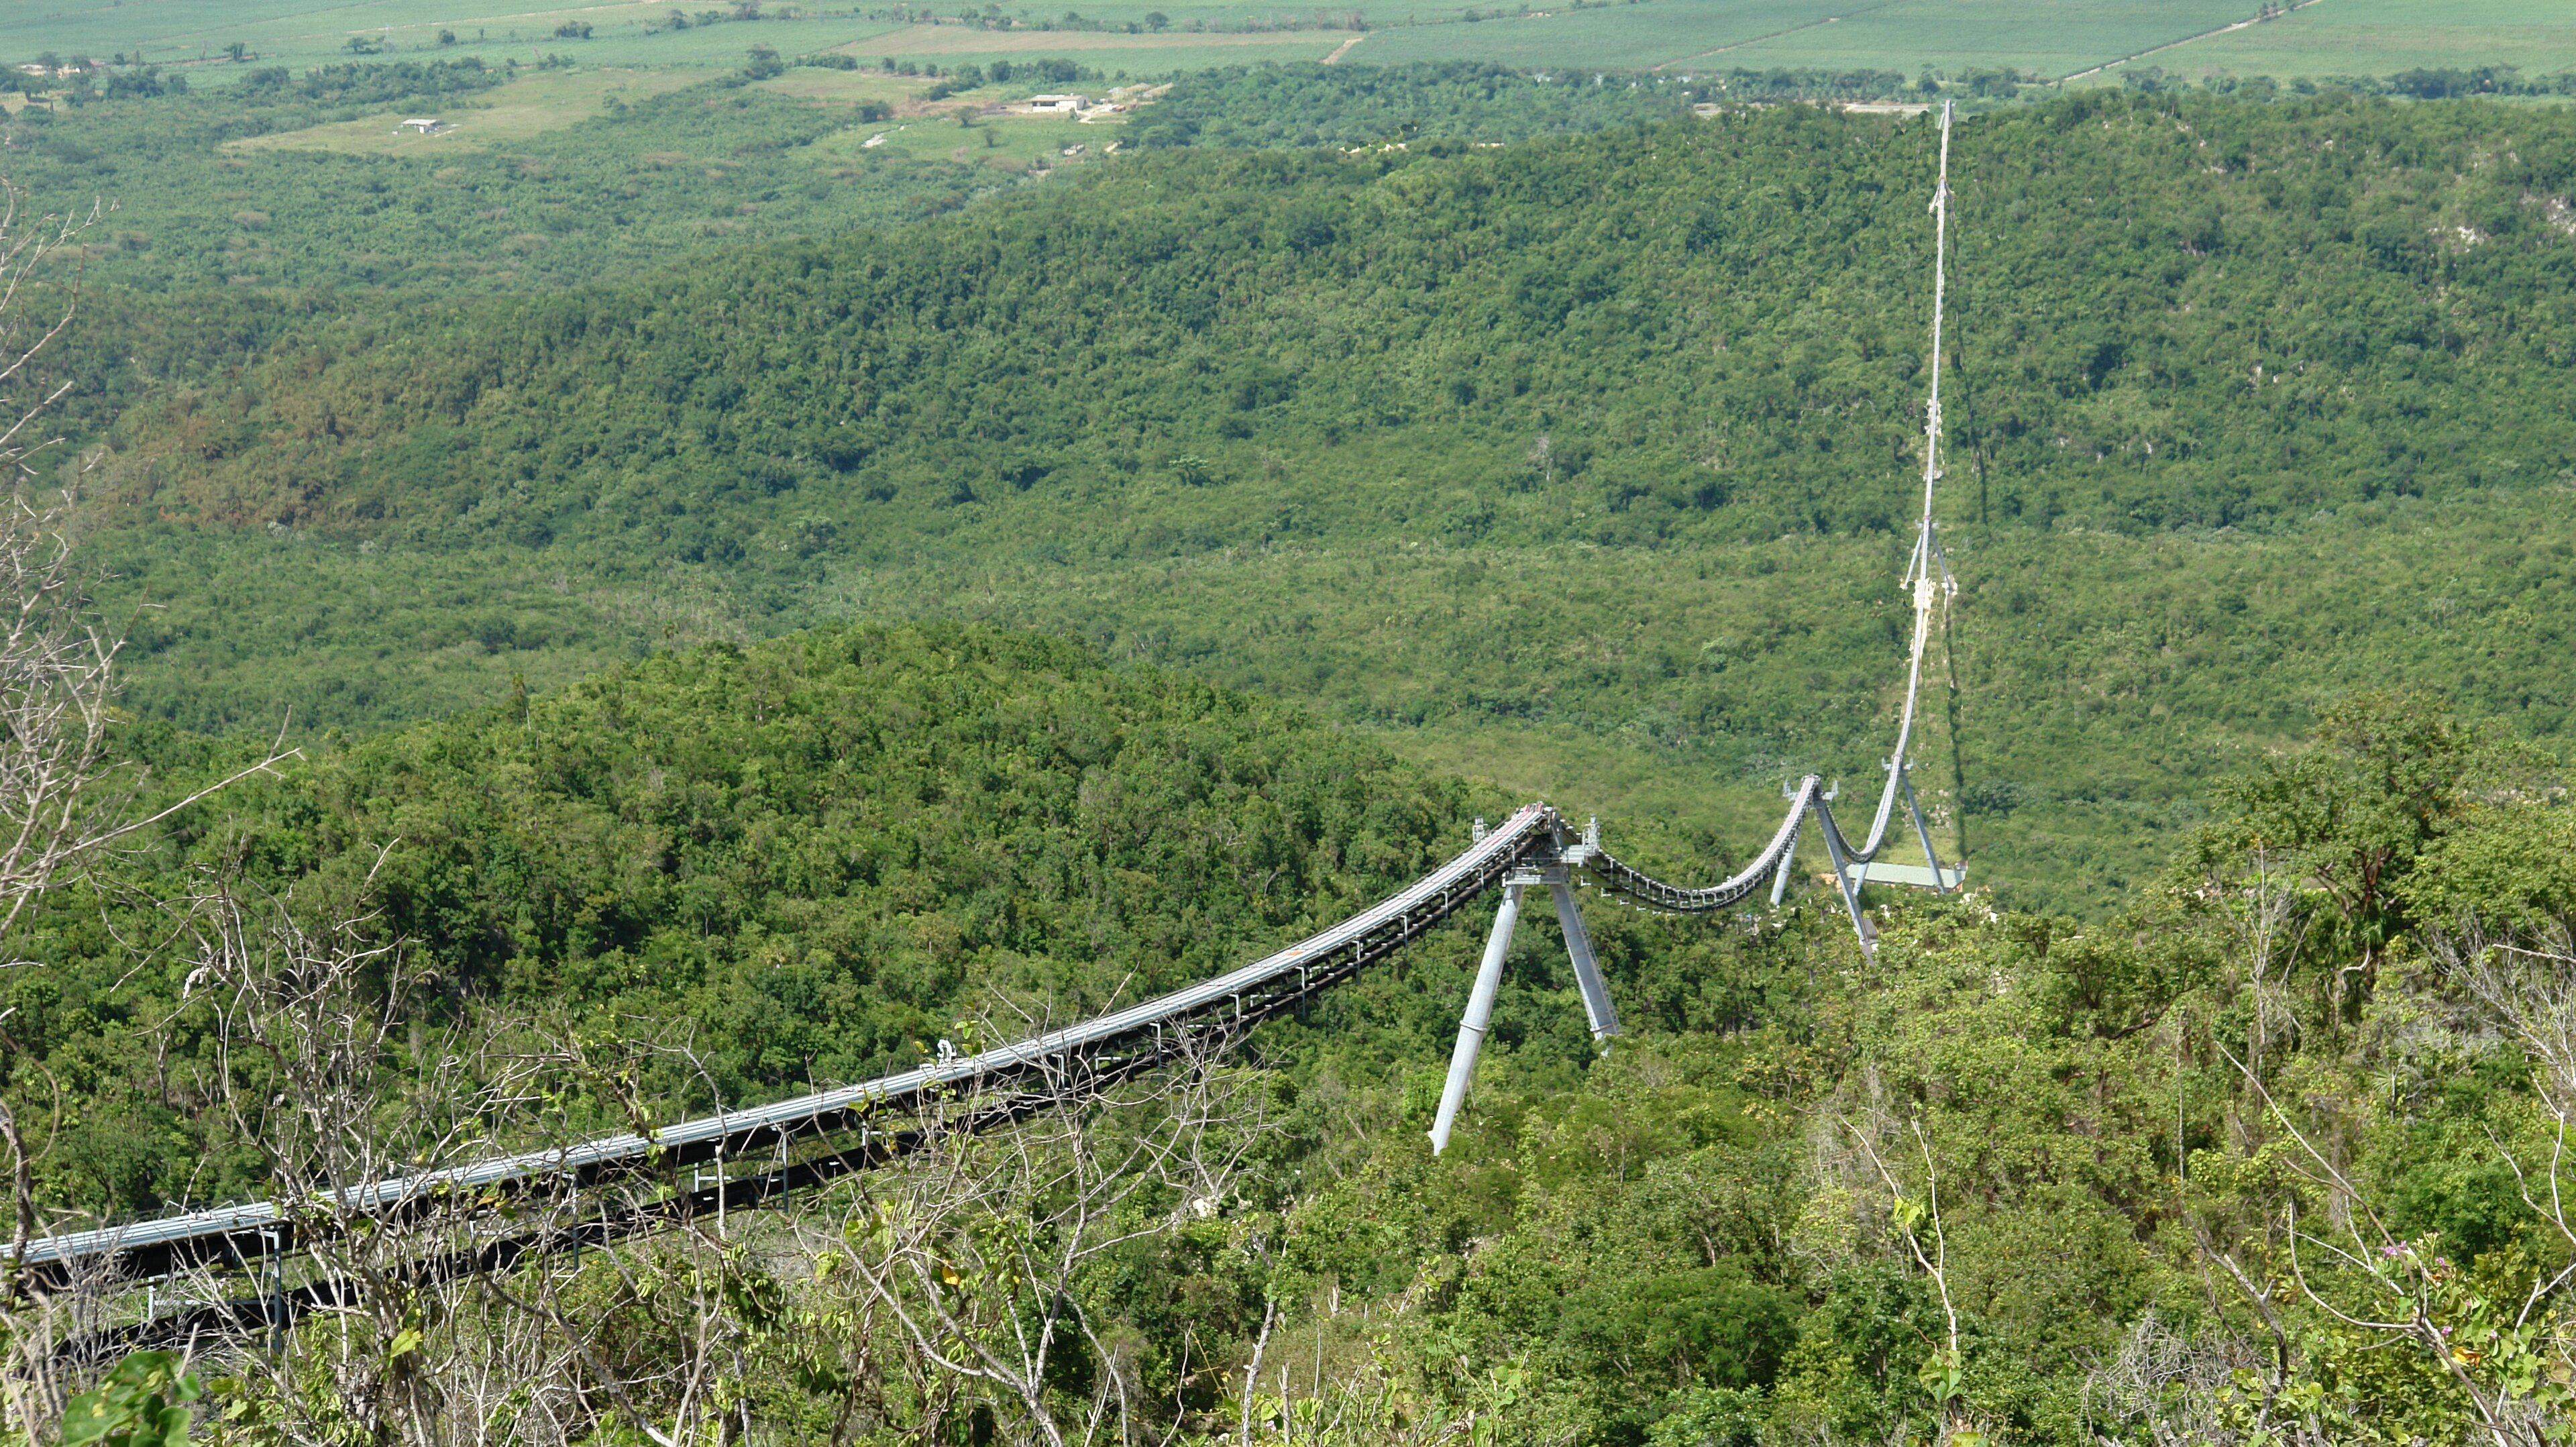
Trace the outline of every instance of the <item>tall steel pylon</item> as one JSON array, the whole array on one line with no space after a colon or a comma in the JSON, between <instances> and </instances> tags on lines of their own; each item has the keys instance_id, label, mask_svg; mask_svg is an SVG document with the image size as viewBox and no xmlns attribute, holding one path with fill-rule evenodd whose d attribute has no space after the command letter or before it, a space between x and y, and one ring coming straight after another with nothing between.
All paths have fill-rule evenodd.
<instances>
[{"instance_id":1,"label":"tall steel pylon","mask_svg":"<svg viewBox=\"0 0 2576 1447\"><path fill-rule=\"evenodd\" d=\"M1867 842L1855 848L1840 834L1827 807L1836 791L1817 791L1813 777L1783 793L1793 801L1790 815L1765 858L1773 858L1771 902L1782 903L1791 876L1797 832L1811 814L1822 834L1841 901L1864 952L1874 952L1876 932L1861 907L1860 890L1866 882L1903 883L1946 893L1962 886L1966 869L1942 865L1911 781L1909 755L1918 718L1923 665L1936 605L1945 612L1956 591L1955 578L1939 541L1935 513L1942 430L1940 383L1946 291L1946 237L1951 192L1947 180L1954 109L1946 100L1941 110L1938 170L1930 210L1935 222L1935 262L1919 531L1900 585L1910 590L1914 615L1905 694L1896 746L1885 762L1887 777ZM1504 962L1518 919L1524 887L1549 883L1597 1043L1618 1032L1616 1019L1574 900L1567 866L1581 867L1580 850L1567 850L1566 862L1545 873L1524 872L1509 877L1462 1020L1431 1136L1435 1154L1445 1151L1488 1031ZM1927 863L1919 867L1877 861L1900 797ZM1597 845L1597 831L1587 831L1586 843Z\"/></svg>"}]
</instances>

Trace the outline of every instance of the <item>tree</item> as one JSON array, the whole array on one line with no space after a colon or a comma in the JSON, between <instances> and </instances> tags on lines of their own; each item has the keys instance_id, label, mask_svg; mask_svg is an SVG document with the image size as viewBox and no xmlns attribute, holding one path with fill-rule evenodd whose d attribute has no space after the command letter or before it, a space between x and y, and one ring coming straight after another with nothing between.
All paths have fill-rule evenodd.
<instances>
[{"instance_id":1,"label":"tree","mask_svg":"<svg viewBox=\"0 0 2576 1447\"><path fill-rule=\"evenodd\" d=\"M2393 1202L2346 1158L2336 1123L2312 1106L2295 1112L2249 1068L2241 1071L2251 1093L2288 1138L2280 1157L2300 1187L2282 1194L2279 1223L2284 1273L2327 1326L2319 1347L2331 1373L2353 1380L2355 1364L2393 1352L2414 1362L2413 1403L2392 1402L2386 1389L2339 1404L2304 1383L2307 1412L2465 1406L2464 1426L2498 1447L2537 1447L2566 1440L2576 1423L2576 1322L2569 1303L2576 1286L2576 1175L2569 1160L2576 1133L2576 943L2561 929L2532 937L2437 936L2428 942L2448 982L2473 1005L2468 1023L2509 1040L2526 1066L2531 1108L2509 1137L2490 1129L2490 1145L2510 1171L2532 1235L2513 1249L2456 1261L2439 1231L2403 1231ZM2252 1286L2231 1260L2225 1263L2250 1295Z\"/></svg>"},{"instance_id":2,"label":"tree","mask_svg":"<svg viewBox=\"0 0 2576 1447\"><path fill-rule=\"evenodd\" d=\"M1024 1123L988 1133L971 1128L980 1119L1022 1107L967 1095L943 1119L924 1121L924 1148L864 1182L839 1236L848 1294L892 1336L915 1377L940 1384L965 1413L981 1408L1015 1443L1134 1441L1146 1397L1131 1347L1122 1346L1098 1302L1094 1272L1119 1253L1227 1214L1250 1156L1275 1132L1253 1075L1218 1063L1227 1040L1217 1034L1174 1041L1175 1061L1137 1081L1093 1081L1081 1066L1051 1066L1032 1092L1053 1105Z\"/></svg>"},{"instance_id":3,"label":"tree","mask_svg":"<svg viewBox=\"0 0 2576 1447\"><path fill-rule=\"evenodd\" d=\"M45 411L70 391L69 381L31 392L34 363L74 324L79 300L78 272L60 284L43 274L100 215L31 214L24 192L0 176L0 389L0 463L11 483L0 512L0 969L43 969L44 961L26 957L29 915L50 892L107 860L119 844L243 777L272 770L296 751L273 746L260 761L147 814L137 807L143 777L116 760L111 738L124 633L97 616L77 568L68 529L74 503L68 489L51 504L30 499L35 459L50 443L33 430ZM0 1139L9 1153L13 1223L0 1312L28 1377L7 1392L8 1409L28 1441L39 1440L63 1405L60 1365L51 1355L58 1315L49 1292L17 1268L39 1224L30 1145L13 1103L0 1094ZM185 1408L161 1402L159 1368L137 1357L87 1398L99 1422L119 1412L131 1417L108 1440L163 1441L185 1436ZM0 1084L13 1076L24 1055L0 1014Z\"/></svg>"},{"instance_id":4,"label":"tree","mask_svg":"<svg viewBox=\"0 0 2576 1447\"><path fill-rule=\"evenodd\" d=\"M2405 881L2423 852L2465 818L2481 787L2511 765L2512 757L2488 730L2459 719L2440 696L2426 691L2404 689L2358 693L2323 710L2313 734L2314 748L2274 760L2220 786L2217 802L2233 817L2202 838L2198 855L2205 866L2232 871L2251 861L2288 873L2331 905L2332 917L2352 948L2353 962L2341 971L2330 1003L2341 1017L2358 1010L2391 943L2411 923Z\"/></svg>"}]
</instances>

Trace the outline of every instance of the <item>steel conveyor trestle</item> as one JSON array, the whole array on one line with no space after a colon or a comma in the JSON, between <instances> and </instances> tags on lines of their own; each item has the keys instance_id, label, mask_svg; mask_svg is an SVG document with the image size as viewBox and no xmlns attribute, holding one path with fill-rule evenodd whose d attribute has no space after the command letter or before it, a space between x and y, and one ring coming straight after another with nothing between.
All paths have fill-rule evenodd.
<instances>
[{"instance_id":1,"label":"steel conveyor trestle","mask_svg":"<svg viewBox=\"0 0 2576 1447\"><path fill-rule=\"evenodd\" d=\"M1222 976L1018 1042L879 1079L754 1108L721 1112L642 1135L630 1133L382 1180L303 1203L254 1202L29 1241L18 1261L22 1280L43 1287L80 1281L153 1279L196 1268L247 1269L320 1244L313 1233L349 1229L345 1223L485 1216L498 1223L444 1256L425 1255L410 1271L421 1279L499 1268L527 1255L648 1230L661 1222L765 1201L897 1158L923 1142L919 1122L945 1111L941 1131L983 1129L1047 1108L1078 1086L1127 1077L1285 1012L1393 953L1499 886L1514 891L1482 966L1434 1137L1442 1143L1463 1098L1523 889L1545 886L1556 899L1596 1040L1616 1033L1616 1014L1572 907L1571 882L1578 872L1601 890L1653 910L1705 914L1738 905L1768 884L1779 902L1804 823L1814 818L1853 928L1867 950L1875 936L1859 905L1859 887L1873 877L1957 888L1962 871L1941 865L1908 776L1927 638L1955 588L1934 527L1933 492L1938 476L1941 293L1946 244L1949 109L1945 103L1936 214L1936 259L1922 514L1905 581L1911 593L1913 636L1896 746L1868 837L1856 846L1837 827L1822 780L1811 774L1787 789L1788 811L1763 851L1733 876L1703 888L1667 884L1602 851L1595 829L1569 839L1565 819L1545 804L1529 803L1444 864L1370 909ZM770 1171L631 1201L546 1227L512 1225L511 1197L577 1200L592 1185L654 1169L766 1157L776 1162ZM346 1281L287 1288L279 1270L263 1300L199 1308L114 1334L129 1343L169 1330L239 1330L346 1298ZM1911 817L1926 866L1878 862L1900 800Z\"/></svg>"},{"instance_id":2,"label":"steel conveyor trestle","mask_svg":"<svg viewBox=\"0 0 2576 1447\"><path fill-rule=\"evenodd\" d=\"M351 1190L314 1211L260 1201L30 1241L21 1264L39 1279L65 1280L75 1272L105 1268L126 1277L156 1277L199 1266L219 1267L299 1249L298 1233L317 1219L345 1216L402 1219L478 1191L500 1196L542 1179L550 1189L574 1189L640 1169L756 1157L785 1145L862 1130L871 1122L963 1096L992 1097L1029 1081L1076 1076L1093 1080L1143 1069L1170 1056L1199 1025L1234 1030L1281 1014L1418 938L1530 860L1557 858L1564 826L1555 810L1534 802L1407 888L1358 915L1227 974L1027 1040L851 1086L683 1122L644 1136L630 1133L395 1178Z\"/></svg>"},{"instance_id":3,"label":"steel conveyor trestle","mask_svg":"<svg viewBox=\"0 0 2576 1447\"><path fill-rule=\"evenodd\" d=\"M622 1226L602 1216L579 1230L585 1236L646 1227L664 1216L761 1201L902 1155L913 1137L893 1124L913 1112L966 1098L992 1103L973 1112L977 1122L999 1121L1045 1107L1062 1081L1103 1082L1158 1065L1211 1029L1231 1034L1283 1013L1404 947L1520 871L1587 875L1596 888L1654 909L1697 914L1725 908L1752 896L1786 857L1808 815L1833 828L1819 780L1811 775L1793 789L1790 809L1764 851L1735 876L1699 889L1666 883L1606 853L1591 832L1570 840L1563 816L1545 804L1528 804L1437 869L1364 912L1224 975L1027 1040L859 1084L682 1122L646 1135L628 1133L393 1178L302 1207L258 1201L30 1241L22 1264L39 1281L102 1273L126 1279L156 1278L199 1267L237 1266L304 1249L307 1234L348 1218L406 1219L480 1197L497 1210L507 1197L523 1191L573 1192L641 1170L784 1155L785 1147L856 1134L857 1142L808 1160L673 1197ZM1616 1028L1604 995L1598 1024ZM482 1254L513 1250L501 1241Z\"/></svg>"}]
</instances>

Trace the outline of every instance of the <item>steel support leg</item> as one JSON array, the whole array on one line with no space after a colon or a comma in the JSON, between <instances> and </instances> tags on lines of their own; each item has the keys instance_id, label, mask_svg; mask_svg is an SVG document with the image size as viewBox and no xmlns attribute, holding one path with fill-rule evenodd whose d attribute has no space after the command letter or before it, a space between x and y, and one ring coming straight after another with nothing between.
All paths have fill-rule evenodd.
<instances>
[{"instance_id":1,"label":"steel support leg","mask_svg":"<svg viewBox=\"0 0 2576 1447\"><path fill-rule=\"evenodd\" d=\"M1874 955L1875 933L1863 917L1859 903L1858 884L1853 878L1853 867L1837 841L1835 831L1820 820L1819 827L1827 846L1838 887L1857 937L1865 954Z\"/></svg>"},{"instance_id":2,"label":"steel support leg","mask_svg":"<svg viewBox=\"0 0 2576 1447\"><path fill-rule=\"evenodd\" d=\"M1949 878L1940 861L1908 775L1904 782L1904 791L1908 809L1921 846L1933 874L1935 892L1945 894L1950 892Z\"/></svg>"},{"instance_id":3,"label":"steel support leg","mask_svg":"<svg viewBox=\"0 0 2576 1447\"><path fill-rule=\"evenodd\" d=\"M1800 829L1792 832L1788 842L1781 855L1770 894L1770 903L1776 908L1783 903L1787 888L1793 876L1793 868L1799 834L1803 831L1805 821L1801 821Z\"/></svg>"},{"instance_id":4,"label":"steel support leg","mask_svg":"<svg viewBox=\"0 0 2576 1447\"><path fill-rule=\"evenodd\" d=\"M1435 1155L1445 1151L1457 1113L1461 1108L1490 1019L1504 962L1519 913L1522 885L1506 885L1504 896L1486 946L1459 1033L1435 1123L1430 1135Z\"/></svg>"},{"instance_id":5,"label":"steel support leg","mask_svg":"<svg viewBox=\"0 0 2576 1447\"><path fill-rule=\"evenodd\" d=\"M1585 1005L1592 1035L1597 1044L1620 1032L1617 1017L1586 932L1571 883L1558 871L1551 871L1559 876L1549 879L1549 886Z\"/></svg>"}]
</instances>

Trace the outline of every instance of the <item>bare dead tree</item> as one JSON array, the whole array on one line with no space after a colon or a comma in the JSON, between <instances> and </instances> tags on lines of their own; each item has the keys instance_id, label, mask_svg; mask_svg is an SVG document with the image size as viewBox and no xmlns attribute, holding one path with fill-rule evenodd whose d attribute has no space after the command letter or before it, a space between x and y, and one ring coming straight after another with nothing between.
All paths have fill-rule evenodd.
<instances>
[{"instance_id":1,"label":"bare dead tree","mask_svg":"<svg viewBox=\"0 0 2576 1447\"><path fill-rule=\"evenodd\" d=\"M1946 1231L1942 1220L1938 1172L1928 1138L1919 1121L1908 1123L1925 1170L1922 1196L1909 1195L1873 1141L1874 1130L1865 1130L1847 1120L1842 1122L1888 1191L1889 1217L1914 1262L1934 1287L1946 1320L1946 1340L1935 1349L1934 1368L1926 1377L1942 1418L1941 1437L1945 1442L1972 1433L1970 1408L1966 1397L1959 1320L1947 1277ZM1887 1127L1885 1120L1872 1120L1871 1125L1880 1131Z\"/></svg>"},{"instance_id":2,"label":"bare dead tree","mask_svg":"<svg viewBox=\"0 0 2576 1447\"><path fill-rule=\"evenodd\" d=\"M0 172L0 468L13 486L33 476L30 458L57 439L43 439L36 429L41 415L70 391L73 381L67 378L42 391L32 373L38 356L69 331L78 308L82 233L105 213L95 202L88 213L36 213L26 191ZM35 302L49 274L67 252L76 262L69 278L54 292Z\"/></svg>"},{"instance_id":3,"label":"bare dead tree","mask_svg":"<svg viewBox=\"0 0 2576 1447\"><path fill-rule=\"evenodd\" d=\"M2263 1353L2250 1342L2222 1331L2185 1335L2150 1308L2131 1325L2113 1356L2089 1373L2084 1390L2085 1407L2103 1441L2115 1441L2110 1432L2140 1433L2156 1447L2234 1447L2248 1436L2228 1420L2226 1394L2240 1372L2259 1371ZM2281 1436L2272 1423L2264 1422L2256 1429ZM2304 1444L2307 1436L2294 1429L2288 1435Z\"/></svg>"},{"instance_id":4,"label":"bare dead tree","mask_svg":"<svg viewBox=\"0 0 2576 1447\"><path fill-rule=\"evenodd\" d=\"M2442 1254L2438 1238L2406 1238L2391 1228L2382 1206L2294 1116L2247 1061L2234 1061L2249 1086L2295 1147L2294 1167L2311 1194L2326 1203L2322 1221L2302 1216L2299 1192L2283 1202L2281 1223L2287 1274L2302 1300L2333 1323L2367 1341L2410 1348L2450 1382L2495 1447L2541 1447L2576 1420L2576 1220L2571 1220L2571 1126L2576 1126L2576 951L2562 930L2523 941L2489 941L2471 925L2458 935L2427 938L2448 976L2484 1011L2486 1025L2519 1046L2529 1066L2543 1154L2535 1160L2499 1134L2492 1144L2517 1178L2522 1204L2557 1237L2561 1250L2537 1262L2517 1300L2491 1296L2475 1276Z\"/></svg>"},{"instance_id":5,"label":"bare dead tree","mask_svg":"<svg viewBox=\"0 0 2576 1447\"><path fill-rule=\"evenodd\" d=\"M1271 1129L1247 1071L1220 1066L1207 1039L1145 1076L1114 1081L1068 1065L989 1093L967 1091L871 1128L904 1148L877 1172L762 1212L725 1211L725 1181L784 1163L760 1160L650 1170L570 1192L428 1192L389 1213L384 1199L423 1173L485 1154L579 1136L551 1096L566 1077L602 1078L592 1100L642 1116L625 1064L578 1038L515 1052L493 1046L490 1026L420 1038L408 952L374 939L362 918L303 926L277 900L245 905L220 891L203 904L202 962L189 984L219 1014L215 1088L239 1137L256 1142L304 1254L292 1273L266 1262L200 1275L196 1298L298 1289L309 1304L294 1331L239 1357L227 1391L274 1442L574 1442L609 1432L666 1446L783 1438L782 1412L818 1441L936 1432L962 1415L990 1419L1010 1442L1132 1442L1145 1396L1132 1344L1094 1308L1088 1271L1108 1252L1226 1212L1247 1155ZM452 1266L505 1234L513 1248Z\"/></svg>"},{"instance_id":6,"label":"bare dead tree","mask_svg":"<svg viewBox=\"0 0 2576 1447\"><path fill-rule=\"evenodd\" d=\"M1214 1036L1176 1042L1177 1058L1138 1080L1100 1081L1075 1066L1052 1067L1035 1088L1056 1105L1003 1130L968 1130L993 1103L968 1094L929 1122L923 1147L896 1166L864 1179L839 1230L848 1302L890 1329L915 1378L939 1385L955 1403L990 1410L1007 1440L1063 1447L1067 1444L1135 1440L1145 1396L1130 1354L1092 1305L1088 1272L1106 1254L1228 1211L1250 1152L1272 1131L1261 1090L1247 1069L1220 1064Z\"/></svg>"},{"instance_id":7,"label":"bare dead tree","mask_svg":"<svg viewBox=\"0 0 2576 1447\"><path fill-rule=\"evenodd\" d=\"M270 1253L196 1275L200 1300L252 1292L273 1302L269 1350L241 1354L234 1392L255 1402L278 1441L363 1440L425 1444L480 1441L497 1426L552 1423L542 1441L591 1418L573 1404L566 1345L495 1300L473 1275L424 1269L555 1207L547 1198L506 1201L425 1181L432 1172L520 1145L547 1123L547 1082L561 1061L502 1045L489 1022L451 1021L435 1026L413 950L380 938L370 917L341 909L315 924L299 918L292 897L250 897L218 883L187 912L198 956L185 993L213 1016L206 1093L229 1136L256 1149L282 1222ZM306 1288L303 1311L286 1311L289 1285Z\"/></svg>"},{"instance_id":8,"label":"bare dead tree","mask_svg":"<svg viewBox=\"0 0 2576 1447\"><path fill-rule=\"evenodd\" d=\"M248 1341L208 1341L227 1374L217 1384L229 1422L261 1444L573 1444L609 1434L660 1444L735 1440L746 1399L742 1356L774 1323L775 1278L713 1219L675 1208L701 1180L663 1169L571 1189L542 1169L545 1157L599 1134L610 1119L649 1130L635 1064L672 1048L640 1037L601 1040L484 1010L439 1024L412 950L381 938L371 917L344 908L310 923L290 898L250 898L218 885L193 903L198 963L186 982L193 1006L212 1014L210 1064L200 1090L234 1139L255 1147L282 1222L274 1248L203 1266L158 1289L165 1307L219 1307L225 1320L269 1323ZM540 1166L532 1178L471 1187L453 1181L451 1168L503 1154L525 1154Z\"/></svg>"},{"instance_id":9,"label":"bare dead tree","mask_svg":"<svg viewBox=\"0 0 2576 1447\"><path fill-rule=\"evenodd\" d=\"M30 491L35 456L53 442L34 430L42 415L72 384L32 392L36 359L69 331L77 311L78 276L49 291L42 276L98 216L35 215L22 189L0 176L0 466L9 483L0 501L0 965L27 966L16 950L20 924L35 901L114 852L118 845L250 774L270 771L296 753L278 741L256 762L156 809L141 809L142 771L117 767L110 744L125 630L100 618L75 557L70 530L71 494L41 503ZM37 1228L31 1146L17 1113L0 1093L0 1142L10 1154L13 1264ZM0 1082L21 1054L0 1028Z\"/></svg>"},{"instance_id":10,"label":"bare dead tree","mask_svg":"<svg viewBox=\"0 0 2576 1447\"><path fill-rule=\"evenodd\" d=\"M124 631L100 618L73 552L70 492L46 502L35 490L37 456L58 441L40 431L43 415L70 391L69 379L47 386L36 378L39 358L69 333L78 311L80 236L103 213L39 214L22 189L0 175L0 472L7 480L0 502L0 967L39 968L20 953L26 917L38 900L102 863L140 833L249 774L272 770L295 753L278 744L252 765L157 808L143 808L144 775L114 760L111 737ZM40 1224L33 1169L40 1150L5 1090L0 1088L0 1142L9 1151L10 1251L0 1262L0 1308L20 1363L87 1319L96 1302L87 1290L38 1289L17 1268ZM13 1426L38 1441L60 1410L59 1382L50 1371L14 1371L5 1392ZM26 1059L0 1016L0 1087Z\"/></svg>"}]
</instances>

